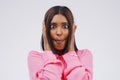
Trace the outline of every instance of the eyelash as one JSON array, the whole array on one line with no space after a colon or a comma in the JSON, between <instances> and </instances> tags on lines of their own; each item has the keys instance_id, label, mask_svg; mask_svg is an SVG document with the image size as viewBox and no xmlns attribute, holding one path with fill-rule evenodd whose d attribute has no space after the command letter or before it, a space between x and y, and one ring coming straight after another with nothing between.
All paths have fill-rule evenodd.
<instances>
[{"instance_id":1,"label":"eyelash","mask_svg":"<svg viewBox=\"0 0 120 80\"><path fill-rule=\"evenodd\" d=\"M65 29L68 29L69 27L69 26L65 24L66 25L63 25L64 30ZM53 29L57 27L56 25L51 25L50 28Z\"/></svg>"},{"instance_id":2,"label":"eyelash","mask_svg":"<svg viewBox=\"0 0 120 80\"><path fill-rule=\"evenodd\" d=\"M69 26L67 25L63 25L64 30L65 29L68 29Z\"/></svg>"},{"instance_id":3,"label":"eyelash","mask_svg":"<svg viewBox=\"0 0 120 80\"><path fill-rule=\"evenodd\" d=\"M50 28L53 29L57 27L55 25L51 25Z\"/></svg>"}]
</instances>

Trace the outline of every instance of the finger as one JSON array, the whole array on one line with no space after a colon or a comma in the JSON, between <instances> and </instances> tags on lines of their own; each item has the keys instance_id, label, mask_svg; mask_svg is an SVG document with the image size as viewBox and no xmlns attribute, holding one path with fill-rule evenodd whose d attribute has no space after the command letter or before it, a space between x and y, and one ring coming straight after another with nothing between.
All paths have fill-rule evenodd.
<instances>
[{"instance_id":1,"label":"finger","mask_svg":"<svg viewBox=\"0 0 120 80\"><path fill-rule=\"evenodd\" d=\"M73 33L75 33L76 28L77 28L75 24L73 24Z\"/></svg>"},{"instance_id":2,"label":"finger","mask_svg":"<svg viewBox=\"0 0 120 80\"><path fill-rule=\"evenodd\" d=\"M43 33L44 33L46 29L45 28L45 23L43 21L42 25L42 29Z\"/></svg>"},{"instance_id":3,"label":"finger","mask_svg":"<svg viewBox=\"0 0 120 80\"><path fill-rule=\"evenodd\" d=\"M72 28L71 41L70 42L69 51L73 51L74 49L74 34L76 27L76 26L77 25L73 24Z\"/></svg>"},{"instance_id":4,"label":"finger","mask_svg":"<svg viewBox=\"0 0 120 80\"><path fill-rule=\"evenodd\" d=\"M70 36L74 37L75 32L76 28L76 26L77 25L73 24L72 31L72 35Z\"/></svg>"}]
</instances>

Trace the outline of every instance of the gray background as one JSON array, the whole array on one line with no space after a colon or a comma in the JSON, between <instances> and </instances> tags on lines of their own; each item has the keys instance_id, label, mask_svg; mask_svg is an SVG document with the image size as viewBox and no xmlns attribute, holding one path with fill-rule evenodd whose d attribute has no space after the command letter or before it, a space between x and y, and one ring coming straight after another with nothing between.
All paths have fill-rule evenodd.
<instances>
[{"instance_id":1,"label":"gray background","mask_svg":"<svg viewBox=\"0 0 120 80\"><path fill-rule=\"evenodd\" d=\"M28 52L32 50L34 50L41 51L40 47L41 29L41 28L43 17L48 8L55 5L65 5L69 7L72 11L75 17L75 22L77 26L76 37L76 41L79 48L79 49L83 49L87 48L88 49L93 53L94 67L94 80L120 80L120 49L120 1L118 0L42 0L44 1L36 0L0 0L0 79L3 80L29 80L29 77L27 65L27 60Z\"/></svg>"}]
</instances>

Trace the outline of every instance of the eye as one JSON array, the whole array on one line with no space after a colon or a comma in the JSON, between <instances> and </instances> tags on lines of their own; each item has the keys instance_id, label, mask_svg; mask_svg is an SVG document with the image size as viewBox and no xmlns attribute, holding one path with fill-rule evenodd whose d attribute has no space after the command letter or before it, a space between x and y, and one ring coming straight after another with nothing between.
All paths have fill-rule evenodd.
<instances>
[{"instance_id":1,"label":"eye","mask_svg":"<svg viewBox=\"0 0 120 80\"><path fill-rule=\"evenodd\" d=\"M51 24L50 28L52 29L56 28L56 25L52 24Z\"/></svg>"},{"instance_id":2,"label":"eye","mask_svg":"<svg viewBox=\"0 0 120 80\"><path fill-rule=\"evenodd\" d=\"M66 24L64 24L63 27L64 29L68 29L70 27Z\"/></svg>"}]
</instances>

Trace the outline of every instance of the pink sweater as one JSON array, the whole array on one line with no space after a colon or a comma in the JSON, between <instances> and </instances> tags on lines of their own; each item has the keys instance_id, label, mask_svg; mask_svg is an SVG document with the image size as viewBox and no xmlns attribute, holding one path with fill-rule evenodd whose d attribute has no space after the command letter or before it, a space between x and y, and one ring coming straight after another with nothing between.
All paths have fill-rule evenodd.
<instances>
[{"instance_id":1,"label":"pink sweater","mask_svg":"<svg viewBox=\"0 0 120 80\"><path fill-rule=\"evenodd\" d=\"M32 51L29 53L28 60L28 64L30 75L30 80L92 80L92 73L93 75L92 68L92 55L90 51L86 49L82 50L77 51L77 54L75 51L71 51L61 56L56 55L51 52L53 51L45 51L42 53L36 51Z\"/></svg>"}]
</instances>

